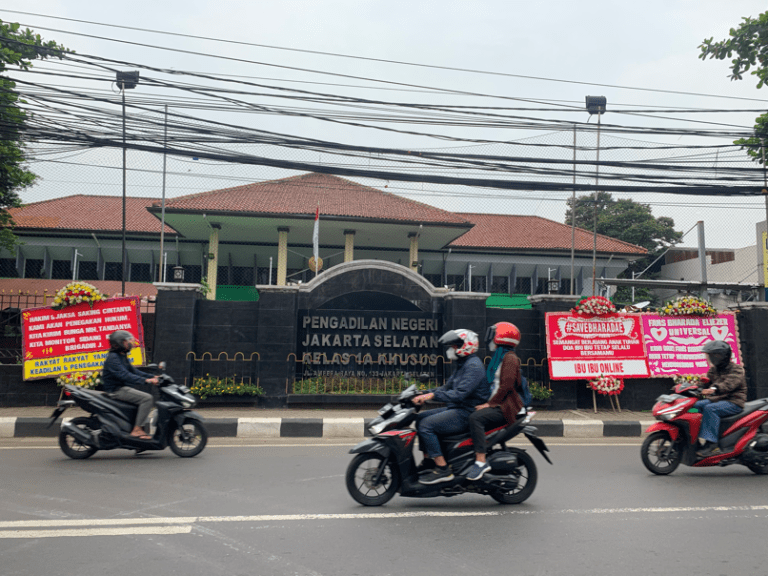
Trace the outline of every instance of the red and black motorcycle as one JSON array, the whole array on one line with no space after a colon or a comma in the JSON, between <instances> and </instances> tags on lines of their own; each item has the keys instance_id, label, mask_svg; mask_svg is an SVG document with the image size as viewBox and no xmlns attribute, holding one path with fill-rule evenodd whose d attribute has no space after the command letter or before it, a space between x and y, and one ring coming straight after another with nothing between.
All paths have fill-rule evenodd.
<instances>
[{"instance_id":1,"label":"red and black motorcycle","mask_svg":"<svg viewBox=\"0 0 768 576\"><path fill-rule=\"evenodd\" d=\"M532 457L522 448L506 446L506 442L522 433L551 465L546 444L536 434L536 428L529 424L535 412L522 412L516 422L486 432L488 451L487 458L492 470L473 482L466 477L476 458L469 432L440 438L446 459L453 469L454 479L445 483L428 485L420 483L413 448L417 432L411 425L422 406L413 404L412 400L420 393L414 384L401 393L395 403L388 404L379 410L379 416L368 424L372 436L350 450L355 456L350 463L345 476L348 492L358 503L368 506L384 505L398 492L401 496L421 498L474 493L488 495L503 504L517 504L523 502L533 493L537 480L537 469Z\"/></svg>"},{"instance_id":2,"label":"red and black motorcycle","mask_svg":"<svg viewBox=\"0 0 768 576\"><path fill-rule=\"evenodd\" d=\"M715 455L702 458L695 453L700 449L698 439L703 415L692 407L702 397L701 388L692 383L678 383L673 388L673 393L659 396L653 408L653 415L658 421L646 430L649 435L642 444L641 455L643 463L648 470L657 475L671 474L680 464L696 467L723 466L734 464L742 464L757 474L768 474L768 397L745 403L744 409L738 414L721 418L718 445L721 451Z\"/></svg>"}]
</instances>

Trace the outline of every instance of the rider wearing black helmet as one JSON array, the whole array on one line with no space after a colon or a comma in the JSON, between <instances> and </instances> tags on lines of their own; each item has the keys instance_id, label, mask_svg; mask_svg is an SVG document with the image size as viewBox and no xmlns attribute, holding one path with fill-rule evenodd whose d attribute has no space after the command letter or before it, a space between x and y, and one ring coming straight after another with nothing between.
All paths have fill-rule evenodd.
<instances>
[{"instance_id":1,"label":"rider wearing black helmet","mask_svg":"<svg viewBox=\"0 0 768 576\"><path fill-rule=\"evenodd\" d=\"M704 447L696 454L701 457L709 457L719 453L718 440L720 421L720 417L737 414L743 409L747 396L747 391L744 368L731 362L732 349L725 341L715 340L707 343L702 349L710 367L706 375L709 380L710 386L701 392L709 398L697 402L694 406L702 412L702 422L699 437L705 441Z\"/></svg>"},{"instance_id":2,"label":"rider wearing black helmet","mask_svg":"<svg viewBox=\"0 0 768 576\"><path fill-rule=\"evenodd\" d=\"M135 388L144 384L159 384L159 379L136 369L127 357L127 354L132 348L136 340L130 332L123 330L117 330L109 335L110 351L107 355L102 371L102 378L104 390L114 398L122 401L137 405L138 407L135 425L130 435L143 440L152 440L142 427L146 422L153 405L153 399L152 395Z\"/></svg>"}]
</instances>

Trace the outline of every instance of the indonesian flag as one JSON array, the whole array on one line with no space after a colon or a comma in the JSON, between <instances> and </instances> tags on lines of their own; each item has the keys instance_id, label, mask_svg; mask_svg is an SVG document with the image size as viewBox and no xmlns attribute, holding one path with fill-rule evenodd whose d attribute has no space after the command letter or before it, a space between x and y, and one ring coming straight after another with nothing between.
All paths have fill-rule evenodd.
<instances>
[{"instance_id":1,"label":"indonesian flag","mask_svg":"<svg viewBox=\"0 0 768 576\"><path fill-rule=\"evenodd\" d=\"M316 210L313 234L313 255L315 263L315 271L317 274L317 268L319 261L319 204Z\"/></svg>"}]
</instances>

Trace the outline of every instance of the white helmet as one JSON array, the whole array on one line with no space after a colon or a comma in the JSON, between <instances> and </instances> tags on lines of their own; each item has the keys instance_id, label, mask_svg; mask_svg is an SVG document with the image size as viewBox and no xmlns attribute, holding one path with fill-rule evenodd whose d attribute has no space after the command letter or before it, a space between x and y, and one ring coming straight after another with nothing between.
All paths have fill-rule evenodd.
<instances>
[{"instance_id":1,"label":"white helmet","mask_svg":"<svg viewBox=\"0 0 768 576\"><path fill-rule=\"evenodd\" d=\"M457 356L462 357L468 356L477 352L479 348L479 338L477 334L471 330L458 328L460 329L451 330L442 335L438 341L439 344L447 346L455 346Z\"/></svg>"}]
</instances>

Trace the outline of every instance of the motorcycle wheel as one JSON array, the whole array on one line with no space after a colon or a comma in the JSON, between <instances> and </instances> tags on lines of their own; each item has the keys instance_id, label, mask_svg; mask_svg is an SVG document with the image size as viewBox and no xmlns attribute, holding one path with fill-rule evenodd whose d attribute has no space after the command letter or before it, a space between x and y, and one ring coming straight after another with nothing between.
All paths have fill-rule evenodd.
<instances>
[{"instance_id":1,"label":"motorcycle wheel","mask_svg":"<svg viewBox=\"0 0 768 576\"><path fill-rule=\"evenodd\" d=\"M653 473L659 475L666 475L671 473L679 466L682 457L682 453L672 441L668 433L663 431L657 431L649 435L644 441L641 448L641 455L642 461L646 468ZM668 451L668 455L663 453Z\"/></svg>"},{"instance_id":2,"label":"motorcycle wheel","mask_svg":"<svg viewBox=\"0 0 768 576\"><path fill-rule=\"evenodd\" d=\"M208 435L207 431L199 421L186 418L180 426L175 426L170 429L168 433L168 443L170 448L173 453L180 457L185 458L193 457L199 454L205 447L207 443Z\"/></svg>"},{"instance_id":3,"label":"motorcycle wheel","mask_svg":"<svg viewBox=\"0 0 768 576\"><path fill-rule=\"evenodd\" d=\"M63 429L59 436L59 444L63 453L70 458L75 459L84 459L88 458L97 452L97 448L84 444ZM71 424L89 433L95 430L92 426L91 418L87 417L77 417L70 421Z\"/></svg>"},{"instance_id":4,"label":"motorcycle wheel","mask_svg":"<svg viewBox=\"0 0 768 576\"><path fill-rule=\"evenodd\" d=\"M499 490L490 494L493 499L502 504L518 504L523 502L529 498L535 489L537 482L537 469L533 459L526 451L508 447L507 452L515 453L518 459L517 474L519 475L518 484L514 489L508 490Z\"/></svg>"},{"instance_id":5,"label":"motorcycle wheel","mask_svg":"<svg viewBox=\"0 0 768 576\"><path fill-rule=\"evenodd\" d=\"M400 478L398 472L391 461L387 462L380 481L374 485L373 480L384 457L376 453L364 453L356 455L348 466L346 473L346 487L352 498L364 506L379 506L384 504L392 498L400 487Z\"/></svg>"}]
</instances>

